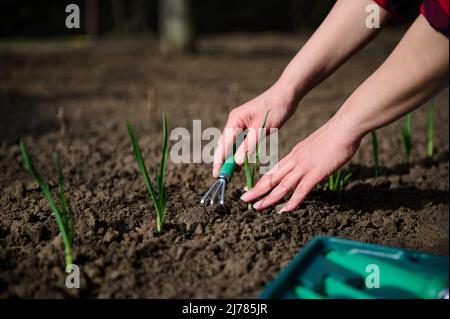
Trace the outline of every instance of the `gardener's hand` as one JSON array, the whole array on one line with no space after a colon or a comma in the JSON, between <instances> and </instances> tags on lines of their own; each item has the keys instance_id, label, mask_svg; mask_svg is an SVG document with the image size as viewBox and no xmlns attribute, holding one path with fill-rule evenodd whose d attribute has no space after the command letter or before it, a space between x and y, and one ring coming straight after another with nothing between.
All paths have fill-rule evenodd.
<instances>
[{"instance_id":1,"label":"gardener's hand","mask_svg":"<svg viewBox=\"0 0 450 319\"><path fill-rule=\"evenodd\" d=\"M225 128L220 138L219 143L214 155L213 174L216 178L228 152L230 152L233 144L238 134L246 129L249 129L247 136L238 149L235 154L235 161L240 167L244 162L244 157L247 152L249 157L254 151L256 147L256 143L259 138L258 131L262 127L267 111L270 111L265 128L266 132L273 128L280 128L293 113L294 113L298 100L292 90L290 90L288 85L283 85L278 82L262 94L242 105L232 110L229 115Z\"/></svg>"},{"instance_id":2,"label":"gardener's hand","mask_svg":"<svg viewBox=\"0 0 450 319\"><path fill-rule=\"evenodd\" d=\"M320 27L289 64L275 85L263 94L235 109L231 112L225 128L230 128L223 132L217 149L214 156L213 175L217 177L221 166L236 137L236 130L250 128L261 128L267 110L271 110L266 127L266 132L271 128L279 128L292 115L299 100L313 88L324 80L346 60L355 53L380 32L381 28L367 28L364 22L367 18L366 9L369 4L373 4L372 0L338 0L333 9ZM235 159L239 165L243 164L245 151L249 150L249 156L254 150L258 135L256 130L250 130L249 136L237 152ZM380 21L383 27L388 20L390 14L385 10L381 10ZM347 36L351 31L352 37Z\"/></svg>"},{"instance_id":3,"label":"gardener's hand","mask_svg":"<svg viewBox=\"0 0 450 319\"><path fill-rule=\"evenodd\" d=\"M290 153L286 156L273 168L267 173L256 183L255 187L243 195L241 199L247 202L252 202L259 198L259 199L253 206L256 210L260 210L270 207L292 192L294 192L290 199L279 212L291 211L295 210L302 202L311 190L319 183L347 162L354 154L359 147L361 138L359 137L353 137L345 131L341 131L334 119L333 119L307 138L295 146Z\"/></svg>"},{"instance_id":4,"label":"gardener's hand","mask_svg":"<svg viewBox=\"0 0 450 319\"><path fill-rule=\"evenodd\" d=\"M400 43L383 65L362 84L349 98L328 123L296 146L293 150L257 183L253 189L243 195L243 200L250 202L270 192L253 206L257 209L264 209L274 204L290 192L295 192L281 211L290 211L296 209L313 187L348 161L358 148L362 137L371 131L394 121L428 101L448 86L449 64L449 52L448 39L437 31L428 23L423 15L419 15Z\"/></svg>"}]
</instances>

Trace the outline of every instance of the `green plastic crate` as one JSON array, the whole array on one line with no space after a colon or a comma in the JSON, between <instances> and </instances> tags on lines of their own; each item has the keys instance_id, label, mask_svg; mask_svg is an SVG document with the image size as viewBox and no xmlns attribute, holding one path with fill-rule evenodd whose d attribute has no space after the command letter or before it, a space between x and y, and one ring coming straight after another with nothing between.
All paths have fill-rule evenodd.
<instances>
[{"instance_id":1,"label":"green plastic crate","mask_svg":"<svg viewBox=\"0 0 450 319\"><path fill-rule=\"evenodd\" d=\"M448 298L449 274L449 256L439 256L408 250L394 248L333 237L316 237L307 244L301 252L297 254L290 263L261 294L259 298L294 299L327 299L331 298L348 299L396 299L419 298L429 299L442 298Z\"/></svg>"}]
</instances>

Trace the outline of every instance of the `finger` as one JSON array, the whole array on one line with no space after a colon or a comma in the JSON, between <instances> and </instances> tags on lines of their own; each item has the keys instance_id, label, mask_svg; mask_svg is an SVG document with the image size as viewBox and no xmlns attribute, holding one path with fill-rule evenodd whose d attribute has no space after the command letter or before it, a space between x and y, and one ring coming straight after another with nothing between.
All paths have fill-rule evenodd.
<instances>
[{"instance_id":1,"label":"finger","mask_svg":"<svg viewBox=\"0 0 450 319\"><path fill-rule=\"evenodd\" d=\"M244 160L245 154L247 154L249 161L253 153L255 152L255 151L258 138L257 133L257 129L253 128L249 128L247 135L247 136L238 148L235 154L235 162L240 166L244 165Z\"/></svg>"},{"instance_id":2,"label":"finger","mask_svg":"<svg viewBox=\"0 0 450 319\"><path fill-rule=\"evenodd\" d=\"M306 176L300 181L300 182L296 188L296 189L293 194L289 200L279 212L280 214L284 212L294 211L304 200L306 197L318 183L317 179Z\"/></svg>"},{"instance_id":3,"label":"finger","mask_svg":"<svg viewBox=\"0 0 450 319\"><path fill-rule=\"evenodd\" d=\"M301 180L302 174L300 171L293 171L285 177L271 192L270 194L253 205L256 210L260 210L264 209L273 205L279 201L289 193L294 190Z\"/></svg>"},{"instance_id":4,"label":"finger","mask_svg":"<svg viewBox=\"0 0 450 319\"><path fill-rule=\"evenodd\" d=\"M230 119L227 123L225 127L219 140L217 148L214 154L213 169L213 177L217 178L221 167L226 158L227 155L237 137L238 133L243 130L238 123Z\"/></svg>"},{"instance_id":5,"label":"finger","mask_svg":"<svg viewBox=\"0 0 450 319\"><path fill-rule=\"evenodd\" d=\"M287 160L287 158L282 159L275 167L271 169L268 173L264 174L261 178L251 190L242 195L241 199L246 202L250 202L260 197L270 191L279 184L282 179L294 168L292 162Z\"/></svg>"},{"instance_id":6,"label":"finger","mask_svg":"<svg viewBox=\"0 0 450 319\"><path fill-rule=\"evenodd\" d=\"M225 127L219 139L218 145L216 150L214 154L213 167L213 175L215 178L218 177L219 172L222 165L225 159L226 154L226 150L228 149L230 143L232 143L236 137L233 130L227 127Z\"/></svg>"}]
</instances>

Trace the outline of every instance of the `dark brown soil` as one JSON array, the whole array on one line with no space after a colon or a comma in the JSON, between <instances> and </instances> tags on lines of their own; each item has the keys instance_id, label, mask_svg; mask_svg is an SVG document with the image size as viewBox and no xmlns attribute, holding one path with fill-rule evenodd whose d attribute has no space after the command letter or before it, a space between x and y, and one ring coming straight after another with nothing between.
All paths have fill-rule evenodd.
<instances>
[{"instance_id":1,"label":"dark brown soil","mask_svg":"<svg viewBox=\"0 0 450 319\"><path fill-rule=\"evenodd\" d=\"M124 124L126 116L135 124L147 164L158 163L160 143L160 112L167 112L170 128L182 126L192 130L192 119L201 119L203 127L221 127L235 100L246 101L269 86L302 43L305 37L267 34L263 36L238 35L204 40L196 56L162 58L156 52L156 43L149 38L137 43L104 42L97 47L74 48L48 47L3 49L0 54L0 238L0 297L200 297L257 297L261 290L311 238L324 234L448 255L449 215L449 127L448 90L436 98L436 154L432 160L426 160L426 108L413 112L413 150L411 164L405 166L399 139L399 122L379 131L380 153L383 175L373 178L369 138L365 139L360 150L348 166L354 177L346 190L340 193L314 192L298 210L289 215L279 215L270 210L260 213L249 213L239 199L244 183L242 173L237 175L228 189L226 207L200 207L197 200L212 182L210 166L202 164L178 165L169 162L167 182L169 197L169 209L163 235L154 236L155 215L141 177L137 170ZM298 111L280 132L280 155L286 154L292 146L327 120L348 96L385 58L400 37L400 33L388 31L302 101ZM34 182L23 167L18 147L18 136L24 136L36 165L44 176L55 184L55 169L51 159L52 152L58 150L62 158L70 198L76 211L77 235L74 246L76 263L81 267L82 289L66 290L61 239L51 210ZM65 136L61 136L57 113L62 106L68 126ZM157 91L157 109L149 107L148 89L152 87ZM238 83L239 96L233 93Z\"/></svg>"}]
</instances>

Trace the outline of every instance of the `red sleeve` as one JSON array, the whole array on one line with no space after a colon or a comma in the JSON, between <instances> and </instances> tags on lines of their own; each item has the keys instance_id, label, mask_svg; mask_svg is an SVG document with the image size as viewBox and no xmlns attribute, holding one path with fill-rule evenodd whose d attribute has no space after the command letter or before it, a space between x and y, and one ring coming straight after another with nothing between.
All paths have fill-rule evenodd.
<instances>
[{"instance_id":1,"label":"red sleeve","mask_svg":"<svg viewBox=\"0 0 450 319\"><path fill-rule=\"evenodd\" d=\"M375 2L379 5L387 10L388 10L389 6L392 1L390 0L374 0L374 2Z\"/></svg>"},{"instance_id":2,"label":"red sleeve","mask_svg":"<svg viewBox=\"0 0 450 319\"><path fill-rule=\"evenodd\" d=\"M394 19L397 20L401 18L402 14L400 7L401 7L401 1L397 0L373 0L374 2L392 14Z\"/></svg>"},{"instance_id":3,"label":"red sleeve","mask_svg":"<svg viewBox=\"0 0 450 319\"><path fill-rule=\"evenodd\" d=\"M440 32L449 37L449 0L424 0L421 5L420 9L421 13L427 20L433 28ZM410 6L414 5L412 1L406 0L372 0L386 10L390 12L395 20L399 20L403 15L404 11Z\"/></svg>"},{"instance_id":4,"label":"red sleeve","mask_svg":"<svg viewBox=\"0 0 450 319\"><path fill-rule=\"evenodd\" d=\"M421 11L422 15L426 18L430 25L438 31L449 37L449 0L424 0L421 6Z\"/></svg>"}]
</instances>

